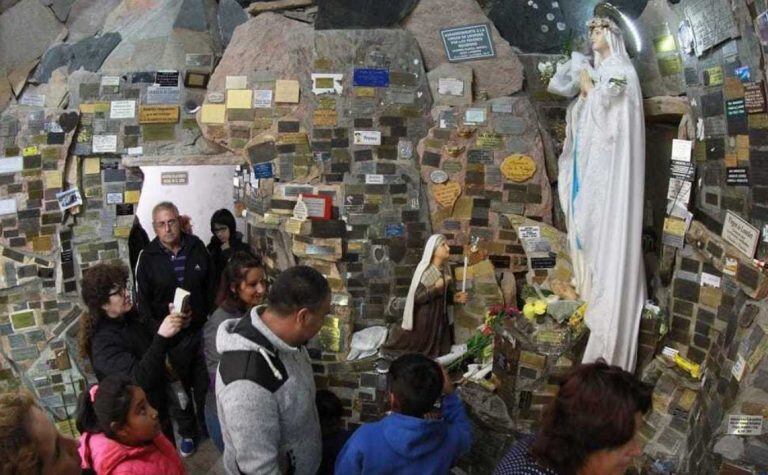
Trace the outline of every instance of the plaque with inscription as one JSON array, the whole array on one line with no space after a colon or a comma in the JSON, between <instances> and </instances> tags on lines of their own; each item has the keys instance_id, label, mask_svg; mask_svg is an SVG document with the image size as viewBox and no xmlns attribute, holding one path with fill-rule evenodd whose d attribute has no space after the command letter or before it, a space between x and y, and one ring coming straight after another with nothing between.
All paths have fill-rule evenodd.
<instances>
[{"instance_id":1,"label":"plaque with inscription","mask_svg":"<svg viewBox=\"0 0 768 475\"><path fill-rule=\"evenodd\" d=\"M357 87L388 87L390 82L389 71L386 69L372 68L355 68L353 75L353 85Z\"/></svg>"},{"instance_id":2,"label":"plaque with inscription","mask_svg":"<svg viewBox=\"0 0 768 475\"><path fill-rule=\"evenodd\" d=\"M179 83L179 71L158 71L155 76L155 83L160 86L165 87L178 87Z\"/></svg>"},{"instance_id":3,"label":"plaque with inscription","mask_svg":"<svg viewBox=\"0 0 768 475\"><path fill-rule=\"evenodd\" d=\"M709 49L727 40L739 36L733 13L730 7L730 3L717 0L696 0L687 3L684 11L690 25L694 38L694 47L696 56L701 56Z\"/></svg>"},{"instance_id":4,"label":"plaque with inscription","mask_svg":"<svg viewBox=\"0 0 768 475\"><path fill-rule=\"evenodd\" d=\"M747 113L750 114L762 113L766 111L766 99L762 82L748 83L744 87L744 93L745 105Z\"/></svg>"},{"instance_id":5,"label":"plaque with inscription","mask_svg":"<svg viewBox=\"0 0 768 475\"><path fill-rule=\"evenodd\" d=\"M726 184L730 186L749 186L749 181L748 168L744 167L731 167L726 169Z\"/></svg>"},{"instance_id":6,"label":"plaque with inscription","mask_svg":"<svg viewBox=\"0 0 768 475\"><path fill-rule=\"evenodd\" d=\"M489 24L476 24L442 29L441 28L440 33L446 53L449 62L457 62L491 58L495 57L496 53L491 35L491 28Z\"/></svg>"},{"instance_id":7,"label":"plaque with inscription","mask_svg":"<svg viewBox=\"0 0 768 475\"><path fill-rule=\"evenodd\" d=\"M160 105L158 106L140 106L139 122L140 124L153 123L177 123L179 119L179 106L166 106Z\"/></svg>"}]
</instances>

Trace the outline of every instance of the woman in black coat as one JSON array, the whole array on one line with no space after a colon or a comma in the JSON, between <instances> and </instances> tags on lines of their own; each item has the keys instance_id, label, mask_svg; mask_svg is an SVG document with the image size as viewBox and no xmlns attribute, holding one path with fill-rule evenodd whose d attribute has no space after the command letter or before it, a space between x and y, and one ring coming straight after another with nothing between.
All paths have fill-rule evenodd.
<instances>
[{"instance_id":1,"label":"woman in black coat","mask_svg":"<svg viewBox=\"0 0 768 475\"><path fill-rule=\"evenodd\" d=\"M236 224L234 215L227 209L223 208L216 211L212 216L210 222L212 236L207 249L212 258L214 264L213 273L214 282L218 289L222 273L227 263L236 252L244 252L254 257L254 255L249 246L242 241L242 235L236 231Z\"/></svg>"},{"instance_id":2,"label":"woman in black coat","mask_svg":"<svg viewBox=\"0 0 768 475\"><path fill-rule=\"evenodd\" d=\"M181 314L169 312L156 329L152 323L142 320L133 306L127 285L129 277L128 269L123 264L98 264L84 271L81 294L88 311L80 318L79 343L81 356L89 358L99 381L108 376L118 374L128 376L145 391L150 402L161 414L161 420L167 420L166 386L167 381L165 361L168 350L176 344L175 337L186 322Z\"/></svg>"}]
</instances>

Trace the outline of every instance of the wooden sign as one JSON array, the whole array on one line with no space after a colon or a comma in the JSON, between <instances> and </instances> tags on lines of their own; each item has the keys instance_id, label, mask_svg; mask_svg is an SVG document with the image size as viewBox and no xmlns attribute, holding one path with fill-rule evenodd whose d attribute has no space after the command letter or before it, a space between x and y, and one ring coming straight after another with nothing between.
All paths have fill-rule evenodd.
<instances>
[{"instance_id":1,"label":"wooden sign","mask_svg":"<svg viewBox=\"0 0 768 475\"><path fill-rule=\"evenodd\" d=\"M154 123L177 123L179 119L179 107L171 105L160 105L156 106L140 106L139 123L141 124Z\"/></svg>"}]
</instances>

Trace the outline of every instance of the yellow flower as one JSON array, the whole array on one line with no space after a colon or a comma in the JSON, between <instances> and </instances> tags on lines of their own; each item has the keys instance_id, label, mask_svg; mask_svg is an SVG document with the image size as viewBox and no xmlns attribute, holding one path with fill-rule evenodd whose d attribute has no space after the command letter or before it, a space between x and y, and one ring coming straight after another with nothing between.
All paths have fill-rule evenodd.
<instances>
[{"instance_id":1,"label":"yellow flower","mask_svg":"<svg viewBox=\"0 0 768 475\"><path fill-rule=\"evenodd\" d=\"M532 298L527 301L523 308L523 313L525 317L529 320L533 320L537 315L544 315L547 310L547 303L545 300L537 299Z\"/></svg>"}]
</instances>

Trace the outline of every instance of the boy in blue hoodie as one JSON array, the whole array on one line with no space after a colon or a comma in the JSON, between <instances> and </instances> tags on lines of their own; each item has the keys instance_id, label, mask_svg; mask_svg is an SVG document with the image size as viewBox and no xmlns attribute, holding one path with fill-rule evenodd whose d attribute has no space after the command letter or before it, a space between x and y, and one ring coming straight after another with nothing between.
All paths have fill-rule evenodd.
<instances>
[{"instance_id":1,"label":"boy in blue hoodie","mask_svg":"<svg viewBox=\"0 0 768 475\"><path fill-rule=\"evenodd\" d=\"M369 474L412 474L416 475L447 474L460 455L469 450L472 440L470 425L461 401L453 391L453 385L438 363L420 354L406 354L393 361L389 370L389 396L392 413L378 422L363 425L355 432L339 454L335 467L335 475ZM432 409L442 392L443 396L441 406L442 419L428 420L424 418Z\"/></svg>"}]
</instances>

